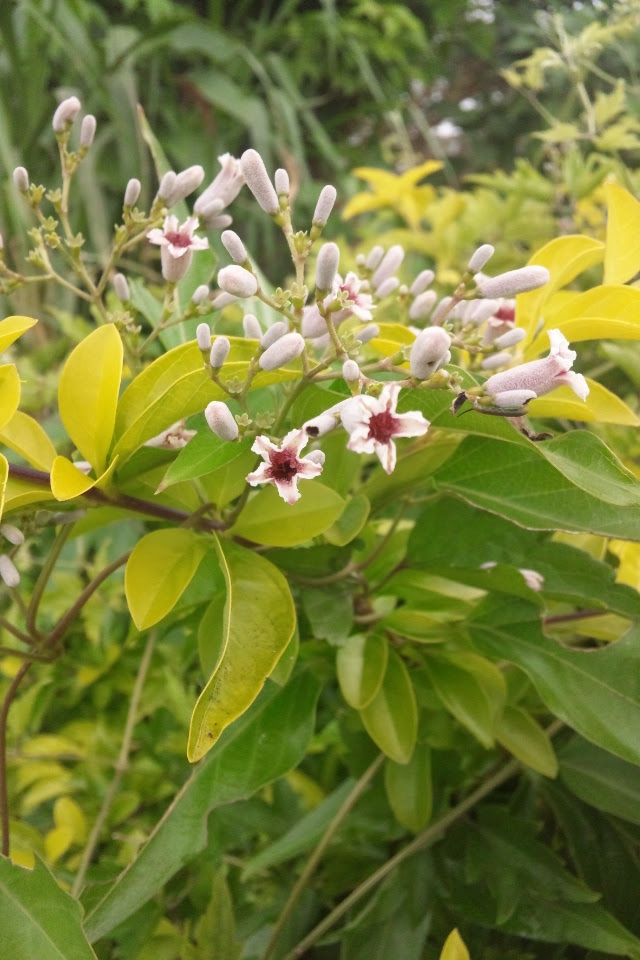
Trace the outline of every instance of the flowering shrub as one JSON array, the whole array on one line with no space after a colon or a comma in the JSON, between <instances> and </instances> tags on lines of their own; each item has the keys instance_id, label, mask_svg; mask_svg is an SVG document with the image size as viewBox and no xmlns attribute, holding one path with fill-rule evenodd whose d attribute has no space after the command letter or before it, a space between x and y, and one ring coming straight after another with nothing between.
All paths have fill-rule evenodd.
<instances>
[{"instance_id":1,"label":"flowering shrub","mask_svg":"<svg viewBox=\"0 0 640 960\"><path fill-rule=\"evenodd\" d=\"M103 957L303 957L322 939L330 956L357 958L384 942L385 955L432 956L446 938L445 960L469 956L454 923L494 952L521 942L571 944L619 956L639 956L637 919L604 875L589 870L575 852L576 822L597 832L637 823L640 700L637 590L616 581L606 544L640 540L640 483L595 432L573 428L573 421L638 425L636 414L621 399L584 374L577 343L596 338L640 339L638 291L640 205L626 190L611 188L608 242L573 235L552 240L525 265L490 277L492 246L473 250L450 297L436 294L430 267L405 277L403 247L372 245L354 260L333 242L321 242L337 195L325 186L307 230L294 229L289 177L281 168L272 180L256 150L220 158L221 170L188 211L185 202L205 180L202 167L162 172L150 210L138 210L140 182L129 180L111 248L89 256L71 223L73 177L91 146L97 122L85 116L75 151L69 144L81 104L72 97L59 106L52 121L61 156L62 186L45 191L19 166L13 180L36 219L27 266L0 264L5 294L28 284L59 284L86 306L87 331L64 360L58 381L58 424L49 435L37 419L20 410L22 359L12 346L37 320L15 315L0 322L0 423L4 550L0 564L5 691L0 719L1 911L13 957L56 948L60 956ZM82 722L67 723L63 708L80 700L127 652L138 665L121 676L128 703L114 777L106 782L89 831L83 801L102 747L96 717L111 699L97 685ZM276 287L259 269L225 212L245 185L289 245L293 274ZM561 289L604 259L605 283L583 293ZM142 706L153 731L139 765L132 744ZM86 565L73 596L56 586L65 566ZM88 780L71 777L64 763L80 749ZM215 271L211 246L219 239L232 262ZM313 850L293 886L285 865ZM41 749L50 762L34 772L27 760ZM331 947L334 927L348 915L340 947ZM110 598L93 622L87 612L100 595ZM154 701L144 700L159 656ZM8 720L21 717L8 751ZM95 638L123 636L116 650ZM121 568L130 622L122 610ZM187 775L178 754L198 765Z\"/></svg>"}]
</instances>

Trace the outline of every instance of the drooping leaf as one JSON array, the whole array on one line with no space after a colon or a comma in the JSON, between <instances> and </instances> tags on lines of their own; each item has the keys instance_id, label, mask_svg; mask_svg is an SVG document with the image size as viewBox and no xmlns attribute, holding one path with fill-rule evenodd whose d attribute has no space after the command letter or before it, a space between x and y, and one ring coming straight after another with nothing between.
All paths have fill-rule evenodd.
<instances>
[{"instance_id":1,"label":"drooping leaf","mask_svg":"<svg viewBox=\"0 0 640 960\"><path fill-rule=\"evenodd\" d=\"M199 697L192 715L187 751L190 762L198 761L211 749L224 729L246 710L256 698L289 642L295 629L295 608L287 582L279 570L263 557L228 541L220 541L216 538L219 558L226 583L227 597L225 606L222 644L213 673Z\"/></svg>"},{"instance_id":2,"label":"drooping leaf","mask_svg":"<svg viewBox=\"0 0 640 960\"><path fill-rule=\"evenodd\" d=\"M498 721L496 729L496 739L520 761L545 776L554 778L558 771L558 762L551 741L544 731L528 712L518 707L507 705Z\"/></svg>"},{"instance_id":3,"label":"drooping leaf","mask_svg":"<svg viewBox=\"0 0 640 960\"><path fill-rule=\"evenodd\" d=\"M384 774L386 793L394 815L398 822L407 829L415 833L420 832L431 819L432 803L431 750L425 744L416 744L412 757L407 764L399 764L387 759Z\"/></svg>"},{"instance_id":4,"label":"drooping leaf","mask_svg":"<svg viewBox=\"0 0 640 960\"><path fill-rule=\"evenodd\" d=\"M231 530L233 534L263 545L283 547L294 546L304 542L328 530L344 510L345 501L329 487L314 479L300 482L301 499L291 506L282 500L273 486L268 486L250 499Z\"/></svg>"},{"instance_id":5,"label":"drooping leaf","mask_svg":"<svg viewBox=\"0 0 640 960\"><path fill-rule=\"evenodd\" d=\"M607 225L605 259L604 263L606 284L618 283L623 284L634 278L640 270L640 203L633 195L623 188L614 184L607 184L605 188L607 199Z\"/></svg>"},{"instance_id":6,"label":"drooping leaf","mask_svg":"<svg viewBox=\"0 0 640 960\"><path fill-rule=\"evenodd\" d=\"M52 463L56 456L56 450L46 433L36 420L17 409L12 418L0 431L0 443L5 445L25 459L31 466L46 472L50 471Z\"/></svg>"},{"instance_id":7,"label":"drooping leaf","mask_svg":"<svg viewBox=\"0 0 640 960\"><path fill-rule=\"evenodd\" d=\"M117 465L117 456L97 479L90 477L82 471L71 461L62 456L56 456L51 465L51 489L55 498L60 501L66 501L80 496L95 486L104 486L113 474Z\"/></svg>"},{"instance_id":8,"label":"drooping leaf","mask_svg":"<svg viewBox=\"0 0 640 960\"><path fill-rule=\"evenodd\" d=\"M349 705L356 709L362 709L369 704L380 690L386 671L389 648L388 642L382 634L352 634L338 651L336 664L338 680L342 694Z\"/></svg>"},{"instance_id":9,"label":"drooping leaf","mask_svg":"<svg viewBox=\"0 0 640 960\"><path fill-rule=\"evenodd\" d=\"M428 657L425 661L425 669L437 695L443 704L480 742L487 750L493 746L496 728L504 706L506 695L506 688L503 675L490 661L471 653L450 654L438 653Z\"/></svg>"},{"instance_id":10,"label":"drooping leaf","mask_svg":"<svg viewBox=\"0 0 640 960\"><path fill-rule=\"evenodd\" d=\"M407 670L401 658L394 651L390 651L382 684L374 697L360 713L364 725L369 735L386 756L398 763L403 764L410 761L416 743L418 717L415 695Z\"/></svg>"},{"instance_id":11,"label":"drooping leaf","mask_svg":"<svg viewBox=\"0 0 640 960\"><path fill-rule=\"evenodd\" d=\"M36 319L24 316L9 316L0 322L0 355L5 352L10 345L38 322Z\"/></svg>"}]
</instances>

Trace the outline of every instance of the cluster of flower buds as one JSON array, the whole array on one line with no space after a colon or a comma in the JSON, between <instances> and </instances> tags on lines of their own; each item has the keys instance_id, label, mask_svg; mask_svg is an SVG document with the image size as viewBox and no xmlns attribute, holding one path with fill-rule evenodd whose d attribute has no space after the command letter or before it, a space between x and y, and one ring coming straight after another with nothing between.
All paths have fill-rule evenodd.
<instances>
[{"instance_id":1,"label":"cluster of flower buds","mask_svg":"<svg viewBox=\"0 0 640 960\"><path fill-rule=\"evenodd\" d=\"M20 575L11 557L3 552L0 556L0 577L8 587L13 588L18 586L20 582ZM18 547L24 543L24 535L16 526L5 523L0 523L0 540L5 539L12 547Z\"/></svg>"},{"instance_id":2,"label":"cluster of flower buds","mask_svg":"<svg viewBox=\"0 0 640 960\"><path fill-rule=\"evenodd\" d=\"M194 205L194 212L207 229L224 229L230 225L232 221L230 216L221 212L236 199L245 182L240 161L227 153L217 158L221 168L217 175L198 198Z\"/></svg>"}]
</instances>

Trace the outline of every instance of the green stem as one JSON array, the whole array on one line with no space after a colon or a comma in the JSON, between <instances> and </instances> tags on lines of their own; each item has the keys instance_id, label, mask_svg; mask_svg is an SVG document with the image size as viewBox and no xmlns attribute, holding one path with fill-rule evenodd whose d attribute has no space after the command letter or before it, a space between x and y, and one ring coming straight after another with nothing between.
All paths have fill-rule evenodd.
<instances>
[{"instance_id":1,"label":"green stem","mask_svg":"<svg viewBox=\"0 0 640 960\"><path fill-rule=\"evenodd\" d=\"M7 773L6 739L8 715L11 704L25 675L31 666L31 661L25 661L21 666L12 680L6 693L0 711L0 818L2 839L0 851L3 856L8 857L10 850L10 829L8 796Z\"/></svg>"},{"instance_id":2,"label":"green stem","mask_svg":"<svg viewBox=\"0 0 640 960\"><path fill-rule=\"evenodd\" d=\"M38 610L40 603L48 582L61 552L71 531L71 525L64 525L60 529L49 554L41 570L30 601L26 617L26 626L30 635L37 636L38 632L36 623Z\"/></svg>"}]
</instances>

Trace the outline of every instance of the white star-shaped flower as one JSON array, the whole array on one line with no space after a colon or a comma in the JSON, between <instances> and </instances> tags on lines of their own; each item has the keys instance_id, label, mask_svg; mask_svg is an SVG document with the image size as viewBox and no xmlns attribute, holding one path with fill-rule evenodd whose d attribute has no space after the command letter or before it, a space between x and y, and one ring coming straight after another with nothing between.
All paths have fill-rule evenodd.
<instances>
[{"instance_id":1,"label":"white star-shaped flower","mask_svg":"<svg viewBox=\"0 0 640 960\"><path fill-rule=\"evenodd\" d=\"M378 398L364 395L354 397L343 404L340 410L341 420L350 437L347 448L355 452L377 455L385 471L389 474L393 472L396 462L396 448L394 440L399 437L415 437L423 435L428 431L429 423L419 411L410 411L404 414L395 413L401 386L395 383L386 383Z\"/></svg>"},{"instance_id":2,"label":"white star-shaped flower","mask_svg":"<svg viewBox=\"0 0 640 960\"><path fill-rule=\"evenodd\" d=\"M270 441L266 436L257 436L251 449L262 457L264 462L245 478L252 487L264 483L269 483L275 486L281 498L290 504L294 504L300 497L297 484L300 479L310 479L322 473L322 464L320 460L325 458L317 451L300 458L300 452L308 442L308 438L303 430L299 429L290 432L284 437L279 446Z\"/></svg>"}]
</instances>

